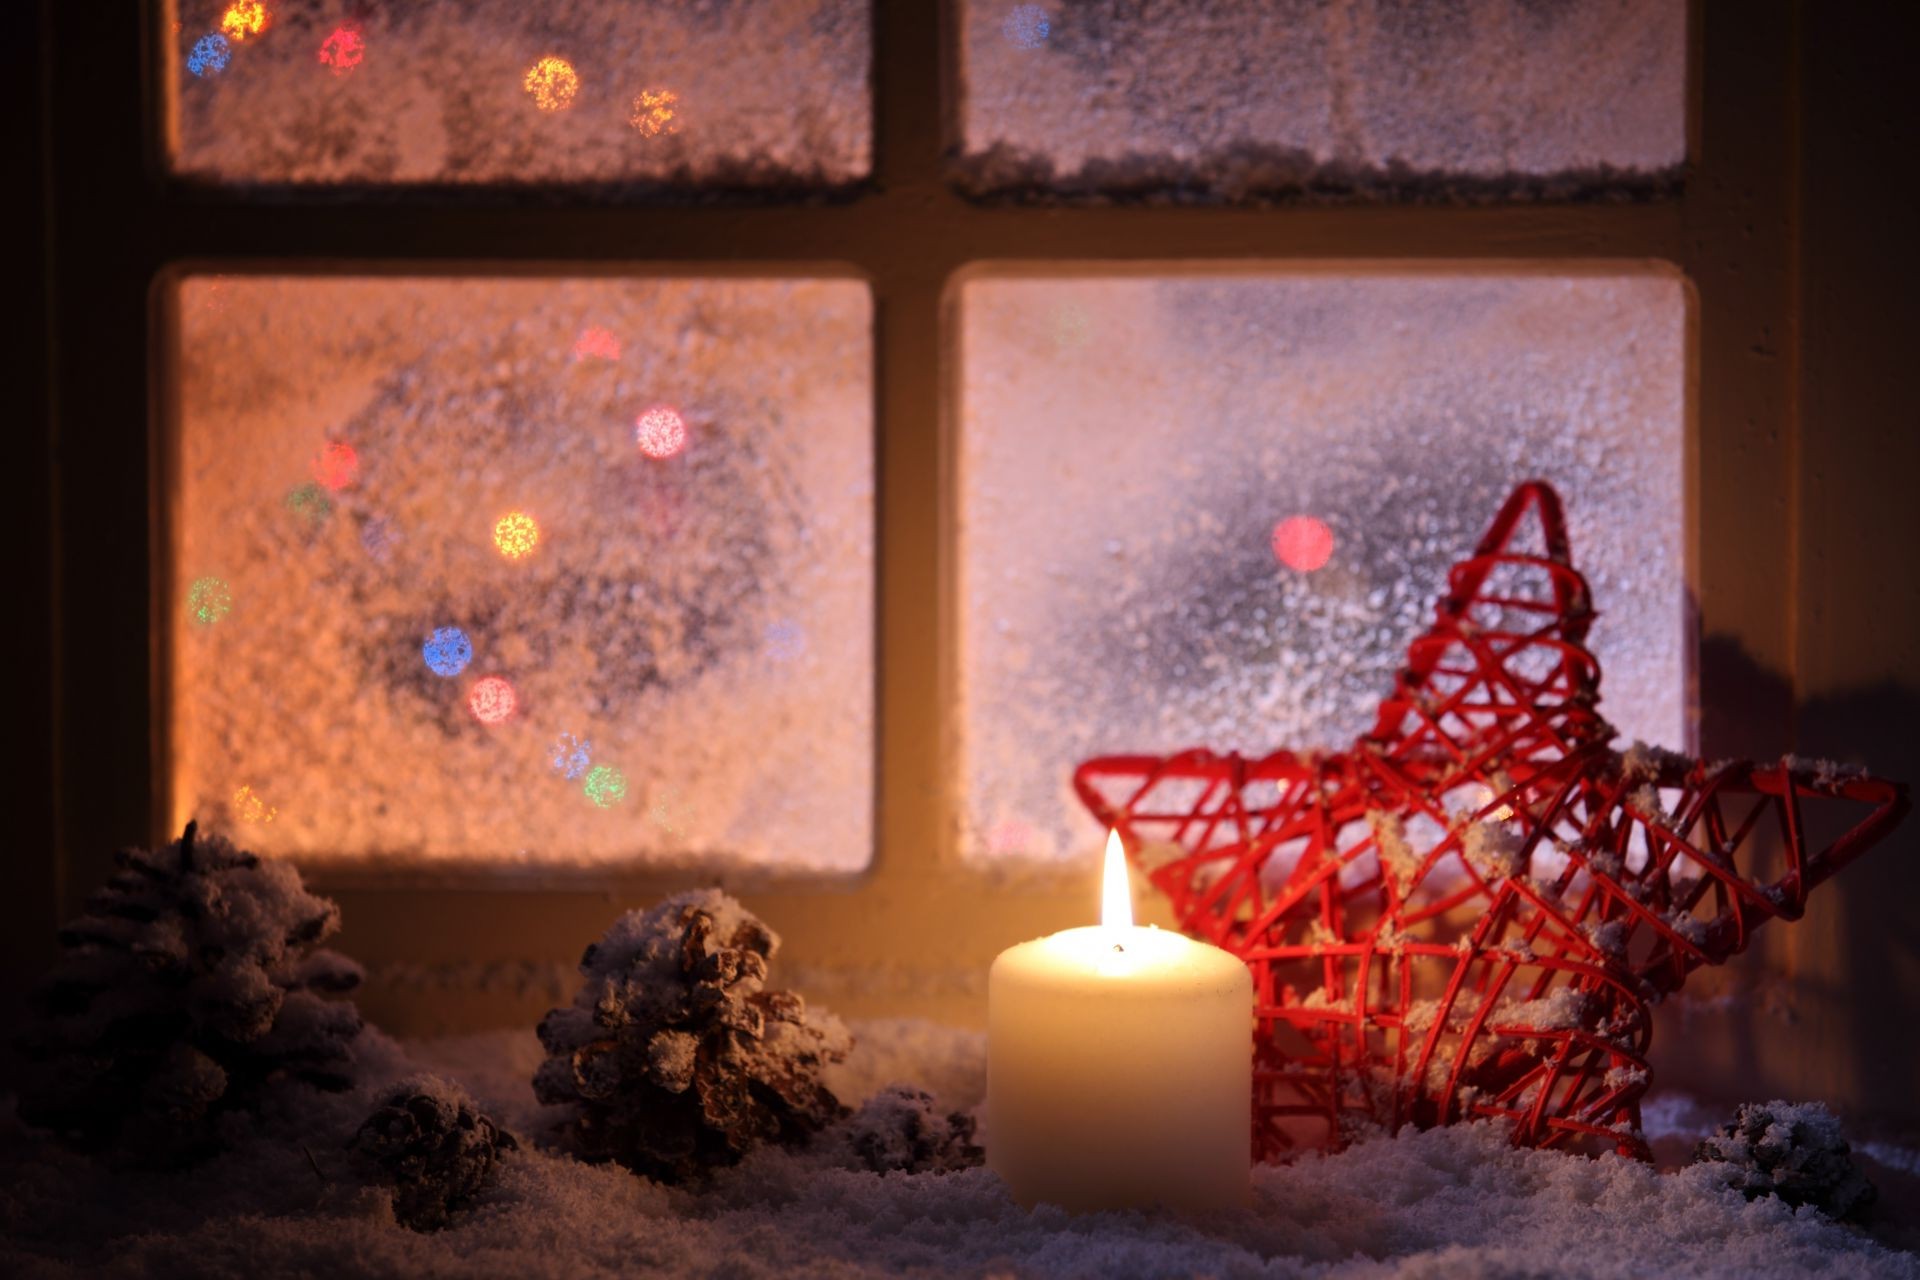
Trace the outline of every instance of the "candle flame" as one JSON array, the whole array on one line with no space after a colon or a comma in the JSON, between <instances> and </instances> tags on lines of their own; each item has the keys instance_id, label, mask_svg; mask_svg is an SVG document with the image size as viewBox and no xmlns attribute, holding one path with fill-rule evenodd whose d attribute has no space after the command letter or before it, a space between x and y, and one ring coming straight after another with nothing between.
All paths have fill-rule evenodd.
<instances>
[{"instance_id":1,"label":"candle flame","mask_svg":"<svg viewBox=\"0 0 1920 1280\"><path fill-rule=\"evenodd\" d=\"M1110 830L1104 862L1102 925L1107 928L1127 929L1133 926L1129 879L1123 846L1116 830Z\"/></svg>"}]
</instances>

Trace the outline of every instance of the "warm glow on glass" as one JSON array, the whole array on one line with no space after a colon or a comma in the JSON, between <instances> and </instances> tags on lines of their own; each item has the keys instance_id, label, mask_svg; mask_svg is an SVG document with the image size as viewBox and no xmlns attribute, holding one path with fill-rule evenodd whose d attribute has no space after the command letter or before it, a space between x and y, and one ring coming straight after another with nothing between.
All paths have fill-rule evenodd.
<instances>
[{"instance_id":1,"label":"warm glow on glass","mask_svg":"<svg viewBox=\"0 0 1920 1280\"><path fill-rule=\"evenodd\" d=\"M656 137L663 133L678 133L680 126L678 116L678 95L669 89L648 89L640 92L631 103L630 125L644 137Z\"/></svg>"},{"instance_id":2,"label":"warm glow on glass","mask_svg":"<svg viewBox=\"0 0 1920 1280\"><path fill-rule=\"evenodd\" d=\"M335 29L323 42L319 49L318 58L319 63L329 68L336 77L349 74L363 61L365 54L365 41L361 32L354 27L342 26Z\"/></svg>"},{"instance_id":3,"label":"warm glow on glass","mask_svg":"<svg viewBox=\"0 0 1920 1280\"><path fill-rule=\"evenodd\" d=\"M1328 525L1316 517L1304 515L1294 515L1279 521L1272 530L1272 547L1276 558L1287 567L1300 572L1313 572L1324 566L1331 556L1334 546L1334 536Z\"/></svg>"},{"instance_id":4,"label":"warm glow on glass","mask_svg":"<svg viewBox=\"0 0 1920 1280\"><path fill-rule=\"evenodd\" d=\"M511 684L503 677L489 676L476 681L469 694L469 709L479 722L488 726L502 724L513 715L517 705L517 696Z\"/></svg>"},{"instance_id":5,"label":"warm glow on glass","mask_svg":"<svg viewBox=\"0 0 1920 1280\"><path fill-rule=\"evenodd\" d=\"M610 330L604 327L592 326L582 331L573 347L573 354L576 362L594 358L615 361L620 358L622 347L619 338Z\"/></svg>"},{"instance_id":6,"label":"warm glow on glass","mask_svg":"<svg viewBox=\"0 0 1920 1280\"><path fill-rule=\"evenodd\" d=\"M513 511L499 518L493 530L493 539L497 548L508 560L515 561L521 560L533 552L539 540L540 532L536 520L525 512Z\"/></svg>"},{"instance_id":7,"label":"warm glow on glass","mask_svg":"<svg viewBox=\"0 0 1920 1280\"><path fill-rule=\"evenodd\" d=\"M231 41L238 42L263 32L270 22L270 16L262 0L236 0L225 9L221 22L221 31Z\"/></svg>"},{"instance_id":8,"label":"warm glow on glass","mask_svg":"<svg viewBox=\"0 0 1920 1280\"><path fill-rule=\"evenodd\" d=\"M566 109L571 105L580 87L580 79L572 64L565 59L555 56L547 56L542 58L526 71L522 86L542 112L553 113Z\"/></svg>"},{"instance_id":9,"label":"warm glow on glass","mask_svg":"<svg viewBox=\"0 0 1920 1280\"><path fill-rule=\"evenodd\" d=\"M195 622L204 625L213 625L228 615L232 607L232 596L226 583L219 578L210 576L197 579L190 585L187 596L187 607Z\"/></svg>"},{"instance_id":10,"label":"warm glow on glass","mask_svg":"<svg viewBox=\"0 0 1920 1280\"><path fill-rule=\"evenodd\" d=\"M665 459L679 454L686 445L686 429L681 415L671 406L659 405L644 411L636 421L636 438L641 451L650 458Z\"/></svg>"},{"instance_id":11,"label":"warm glow on glass","mask_svg":"<svg viewBox=\"0 0 1920 1280\"><path fill-rule=\"evenodd\" d=\"M333 441L326 444L312 461L312 472L316 481L329 490L340 490L350 484L357 472L358 466L357 452L352 445L341 441Z\"/></svg>"},{"instance_id":12,"label":"warm glow on glass","mask_svg":"<svg viewBox=\"0 0 1920 1280\"><path fill-rule=\"evenodd\" d=\"M250 823L271 823L277 815L277 808L270 806L249 786L242 786L234 793L233 802L236 815L240 821Z\"/></svg>"},{"instance_id":13,"label":"warm glow on glass","mask_svg":"<svg viewBox=\"0 0 1920 1280\"><path fill-rule=\"evenodd\" d=\"M1117 830L1110 830L1105 856L1103 880L1102 926L1111 929L1127 929L1133 927L1129 880L1124 849Z\"/></svg>"}]
</instances>

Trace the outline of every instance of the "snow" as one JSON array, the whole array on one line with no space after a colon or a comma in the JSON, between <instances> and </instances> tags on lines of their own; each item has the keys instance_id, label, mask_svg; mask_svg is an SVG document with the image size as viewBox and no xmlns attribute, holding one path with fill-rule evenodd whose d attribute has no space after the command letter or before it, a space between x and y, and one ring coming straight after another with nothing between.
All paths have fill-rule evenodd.
<instances>
[{"instance_id":1,"label":"snow","mask_svg":"<svg viewBox=\"0 0 1920 1280\"><path fill-rule=\"evenodd\" d=\"M1496 0L1409 4L1378 0L1215 0L1205 5L1088 0L1042 6L1045 25L1030 20L1014 33L1005 0L966 0L960 7L962 77L960 182L976 194L1036 197L1134 192L1182 200L1355 193L1405 198L1647 194L1671 188L1685 157L1686 6L1673 0L1576 0L1551 4Z\"/></svg>"},{"instance_id":2,"label":"snow","mask_svg":"<svg viewBox=\"0 0 1920 1280\"><path fill-rule=\"evenodd\" d=\"M603 0L438 0L434 4L344 5L335 0L273 0L267 29L233 44L223 72L191 75L185 64L196 41L218 25L228 0L176 0L169 7L178 21L165 81L171 91L171 163L180 175L218 183L279 185L584 183L605 186L697 186L712 190L844 186L865 177L871 164L870 11L864 0L697 0L672 4L607 3ZM565 107L548 112L538 108L523 84L528 69L546 57L566 59L579 86ZM359 31L363 56L349 69L330 68L319 59L324 41L340 26Z\"/></svg>"},{"instance_id":3,"label":"snow","mask_svg":"<svg viewBox=\"0 0 1920 1280\"><path fill-rule=\"evenodd\" d=\"M1206 274L969 280L961 286L958 475L959 767L968 857L1094 860L1101 835L1069 787L1074 763L1108 753L1339 748L1370 726L1410 640L1430 624L1450 566L1470 552L1514 483L1545 477L1565 499L1576 565L1590 578L1597 614L1588 642L1604 667L1602 713L1628 737L1687 746L1684 561L1685 286L1670 276L1281 271L1270 267ZM1324 520L1336 539L1331 560L1310 573L1280 565L1270 545L1275 522L1301 513ZM1433 844L1410 824L1405 834L1415 852ZM1475 810L1492 797L1460 797Z\"/></svg>"},{"instance_id":4,"label":"snow","mask_svg":"<svg viewBox=\"0 0 1920 1280\"><path fill-rule=\"evenodd\" d=\"M472 858L499 869L692 861L852 871L871 853L873 516L871 302L863 283L814 279L197 277L183 282L172 556L180 601L171 614L171 798L176 824L197 815L260 853L316 863L384 859L409 865ZM675 405L689 436L676 457L648 458L636 444L635 418L660 403ZM472 685L504 675L516 693L507 722L482 726L467 707ZM495 523L512 510L531 514L540 534L530 555L509 561L494 543ZM473 657L450 677L432 668L421 646L448 627L461 628ZM353 446L358 471L337 491L314 484L314 462L331 441ZM188 583L209 575L229 586L231 612L202 623L185 603ZM580 334L596 327L616 336L618 356L574 356ZM627 787L590 789L582 755L623 775ZM310 490L315 501L292 512L282 497Z\"/></svg>"},{"instance_id":5,"label":"snow","mask_svg":"<svg viewBox=\"0 0 1920 1280\"><path fill-rule=\"evenodd\" d=\"M1019 1210L991 1171L878 1175L851 1167L835 1141L802 1152L760 1151L699 1194L666 1189L624 1171L525 1146L504 1158L498 1183L446 1231L421 1236L394 1223L389 1191L359 1184L342 1147L391 1082L425 1069L457 1077L493 1116L526 1139L547 1123L527 1084L541 1050L528 1030L399 1045L370 1030L360 1051L375 1077L344 1097L288 1090L230 1153L179 1176L109 1170L36 1140L7 1113L0 1127L0 1272L28 1279L182 1274L239 1280L284 1275L587 1277L645 1274L756 1276L947 1276L1498 1277L1781 1276L1920 1277L1920 1259L1878 1241L1899 1238L1902 1223L1881 1223L1868 1234L1767 1197L1749 1202L1703 1167L1664 1172L1628 1161L1513 1149L1487 1124L1364 1140L1342 1154L1257 1170L1251 1208L1190 1217L1148 1211L1074 1216L1049 1208ZM981 1036L918 1021L856 1023L859 1045L835 1084L854 1103L904 1075L956 1110L976 1107L984 1090ZM1869 1144L1870 1170L1883 1187L1920 1188L1911 1150ZM1696 1106L1649 1111L1649 1129L1680 1142L1717 1119Z\"/></svg>"}]
</instances>

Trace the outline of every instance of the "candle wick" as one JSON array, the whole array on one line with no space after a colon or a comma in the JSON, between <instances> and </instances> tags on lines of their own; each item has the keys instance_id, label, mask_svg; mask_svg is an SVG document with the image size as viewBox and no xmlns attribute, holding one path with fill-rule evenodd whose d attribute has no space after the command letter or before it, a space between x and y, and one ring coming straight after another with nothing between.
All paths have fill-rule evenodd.
<instances>
[{"instance_id":1,"label":"candle wick","mask_svg":"<svg viewBox=\"0 0 1920 1280\"><path fill-rule=\"evenodd\" d=\"M1113 944L1113 950L1118 953L1124 953L1124 945L1117 942Z\"/></svg>"}]
</instances>

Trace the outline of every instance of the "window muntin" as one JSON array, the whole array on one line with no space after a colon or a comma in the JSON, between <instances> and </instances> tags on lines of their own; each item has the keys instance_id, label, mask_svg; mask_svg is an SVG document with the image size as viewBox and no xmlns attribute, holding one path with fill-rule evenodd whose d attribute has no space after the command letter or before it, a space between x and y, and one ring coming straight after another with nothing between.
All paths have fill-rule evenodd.
<instances>
[{"instance_id":1,"label":"window muntin","mask_svg":"<svg viewBox=\"0 0 1920 1280\"><path fill-rule=\"evenodd\" d=\"M1426 625L1450 564L1468 552L1514 482L1543 476L1566 498L1577 563L1592 582L1599 616L1589 638L1605 669L1603 712L1626 737L1679 746L1688 740L1684 611L1685 286L1674 276L1261 270L1242 275L1177 273L1115 278L973 278L960 287L958 462L959 773L963 856L974 860L1092 860L1099 835L1069 789L1073 765L1093 755L1119 752L1340 746L1368 725L1410 638Z\"/></svg>"},{"instance_id":2,"label":"window muntin","mask_svg":"<svg viewBox=\"0 0 1920 1280\"><path fill-rule=\"evenodd\" d=\"M195 815L241 826L249 846L309 862L758 865L845 872L866 866L872 849L873 659L871 300L860 282L816 279L193 277L178 285L177 402L172 440L169 759L173 823Z\"/></svg>"},{"instance_id":3,"label":"window muntin","mask_svg":"<svg viewBox=\"0 0 1920 1280\"><path fill-rule=\"evenodd\" d=\"M1409 4L1380 0L1226 0L1204 6L1119 0L1013 5L1000 0L960 0L959 178L963 189L981 195L1050 196L1149 193L1182 200L1338 194L1431 200L1656 192L1673 186L1685 159L1686 6L1669 0L1577 0L1553 5L1504 0Z\"/></svg>"},{"instance_id":4,"label":"window muntin","mask_svg":"<svg viewBox=\"0 0 1920 1280\"><path fill-rule=\"evenodd\" d=\"M710 5L603 3L593 0L437 0L432 4L367 7L358 17L322 0L278 0L259 6L261 30L233 25L234 0L174 0L164 48L169 111L167 158L176 174L212 183L267 186L544 184L744 190L842 186L866 178L871 166L871 16L865 0L756 0Z\"/></svg>"}]
</instances>

